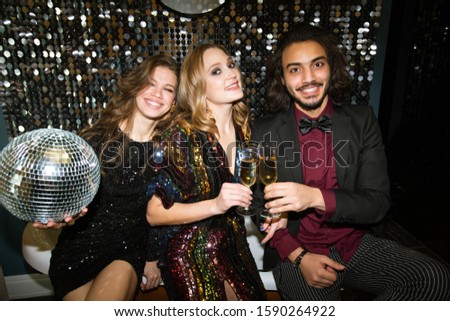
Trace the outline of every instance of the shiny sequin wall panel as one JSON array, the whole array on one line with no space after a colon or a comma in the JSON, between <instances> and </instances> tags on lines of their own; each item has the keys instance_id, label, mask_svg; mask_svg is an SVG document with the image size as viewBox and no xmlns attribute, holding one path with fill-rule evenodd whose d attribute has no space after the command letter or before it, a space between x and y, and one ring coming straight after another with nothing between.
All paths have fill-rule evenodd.
<instances>
[{"instance_id":1,"label":"shiny sequin wall panel","mask_svg":"<svg viewBox=\"0 0 450 321\"><path fill-rule=\"evenodd\" d=\"M265 63L266 57L275 48L279 35L298 22L310 22L329 28L338 36L349 60L352 73L355 79L352 92L352 103L368 104L374 61L377 51L376 37L382 8L382 0L338 1L317 1L309 0L275 1L258 0L250 1L227 1L216 10L200 15L183 15L155 1L51 1L24 0L8 1L2 0L0 7L0 102L8 129L8 137L14 137L23 132L38 128L53 127L75 131L93 122L106 104L114 90L116 78L150 55L163 52L172 56L181 63L189 49L202 42L214 42L223 44L232 52L245 75L246 101L256 117L265 113L264 105Z\"/></svg>"}]
</instances>

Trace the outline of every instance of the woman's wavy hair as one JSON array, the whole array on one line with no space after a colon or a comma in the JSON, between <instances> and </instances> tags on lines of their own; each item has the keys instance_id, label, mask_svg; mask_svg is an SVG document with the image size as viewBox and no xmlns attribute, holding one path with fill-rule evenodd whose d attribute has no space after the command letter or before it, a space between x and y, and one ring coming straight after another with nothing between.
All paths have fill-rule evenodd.
<instances>
[{"instance_id":1,"label":"woman's wavy hair","mask_svg":"<svg viewBox=\"0 0 450 321\"><path fill-rule=\"evenodd\" d=\"M99 151L98 157L102 160L102 155L109 144L108 143L119 141L123 142L117 155L116 159L110 159L111 163L118 161L129 143L129 138L125 135L119 129L120 124L125 124L124 133L131 132L137 108L136 100L136 96L149 85L149 79L154 73L157 67L165 67L172 71L179 79L179 67L176 61L170 57L162 54L158 54L148 58L134 68L126 75L120 78L117 83L115 92L105 108L101 111L99 119L91 126L83 129L78 134L89 142ZM173 118L173 107L169 112L162 116L157 125L153 134L154 136L158 135L164 130L169 127ZM102 143L102 146L95 145Z\"/></svg>"},{"instance_id":2,"label":"woman's wavy hair","mask_svg":"<svg viewBox=\"0 0 450 321\"><path fill-rule=\"evenodd\" d=\"M339 47L338 39L330 32L320 27L307 24L300 24L295 26L282 36L274 53L267 59L267 67L266 98L269 112L276 112L289 109L291 105L291 98L282 82L283 74L283 69L281 63L283 53L286 48L295 43L307 41L314 41L323 47L326 53L331 75L330 82L329 96L333 103L337 105L341 105L346 102L348 93L348 88L352 82L352 78L347 68L347 64L345 55Z\"/></svg>"},{"instance_id":3,"label":"woman's wavy hair","mask_svg":"<svg viewBox=\"0 0 450 321\"><path fill-rule=\"evenodd\" d=\"M223 46L207 43L198 46L188 54L183 63L181 69L178 94L177 97L177 121L191 128L199 130L212 134L218 134L218 130L216 123L207 107L206 96L206 83L203 57L205 52L209 49L218 48L231 57L228 51ZM248 106L241 101L233 103L232 112L232 116L234 121L242 130L245 140L249 139L251 132L249 121L250 117L250 112Z\"/></svg>"}]
</instances>

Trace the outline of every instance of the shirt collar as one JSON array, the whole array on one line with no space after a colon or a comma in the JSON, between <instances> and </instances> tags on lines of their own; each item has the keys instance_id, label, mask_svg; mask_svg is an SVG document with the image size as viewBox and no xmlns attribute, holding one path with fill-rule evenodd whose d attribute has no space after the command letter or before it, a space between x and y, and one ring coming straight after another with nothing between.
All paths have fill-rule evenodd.
<instances>
[{"instance_id":1,"label":"shirt collar","mask_svg":"<svg viewBox=\"0 0 450 321\"><path fill-rule=\"evenodd\" d=\"M322 112L317 117L313 118L312 118L305 114L305 113L294 106L294 113L297 125L298 123L299 125L301 117L304 117L312 119L318 119L320 116L325 115L331 117L332 112L333 108L333 104L330 98L328 98L328 100L327 104Z\"/></svg>"}]
</instances>

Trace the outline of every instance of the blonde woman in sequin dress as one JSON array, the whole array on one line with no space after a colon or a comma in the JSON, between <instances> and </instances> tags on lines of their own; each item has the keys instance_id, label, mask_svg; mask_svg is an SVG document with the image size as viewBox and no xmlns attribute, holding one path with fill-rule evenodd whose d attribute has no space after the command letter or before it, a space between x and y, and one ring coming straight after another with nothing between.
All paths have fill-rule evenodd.
<instances>
[{"instance_id":1,"label":"blonde woman in sequin dress","mask_svg":"<svg viewBox=\"0 0 450 321\"><path fill-rule=\"evenodd\" d=\"M172 300L266 300L266 293L247 242L244 218L234 213L237 206L248 206L252 199L252 190L236 182L235 167L235 147L238 142L248 139L250 135L248 107L241 102L243 95L241 73L226 50L217 45L205 44L199 46L188 55L182 66L177 104L179 120L173 127L162 135L164 155L165 159L153 183L148 186L150 199L147 210L147 220L152 225L170 225L162 240L162 255L159 261L165 286Z\"/></svg>"},{"instance_id":2,"label":"blonde woman in sequin dress","mask_svg":"<svg viewBox=\"0 0 450 321\"><path fill-rule=\"evenodd\" d=\"M77 220L54 224L53 228L63 227L51 258L49 273L56 297L66 300L130 300L134 298L139 285L144 289L156 288L161 282L161 274L156 264L159 254L159 229L151 228L147 222L145 213L148 200L146 194L148 183L154 172L150 162L153 154L153 136L168 127L170 121L178 83L178 65L172 58L160 54L146 59L138 66L118 82L116 93L94 125L82 131L80 135L89 142L98 154L102 169L102 175L100 188L87 213ZM142 281L142 275L146 277L147 282Z\"/></svg>"}]
</instances>

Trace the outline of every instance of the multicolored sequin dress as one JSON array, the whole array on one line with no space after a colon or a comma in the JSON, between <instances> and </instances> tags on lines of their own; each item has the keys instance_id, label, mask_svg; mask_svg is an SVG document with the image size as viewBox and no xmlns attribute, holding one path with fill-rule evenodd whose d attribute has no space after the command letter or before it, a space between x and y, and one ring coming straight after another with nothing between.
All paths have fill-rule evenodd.
<instances>
[{"instance_id":1,"label":"multicolored sequin dress","mask_svg":"<svg viewBox=\"0 0 450 321\"><path fill-rule=\"evenodd\" d=\"M169 227L162 239L160 265L165 286L169 295L172 300L227 300L224 283L230 284L239 300L266 300L266 293L247 241L243 217L237 215L232 209L222 215L217 215L194 223ZM181 126L174 126L163 135L164 157L159 174L149 186L148 196L155 195L161 199L164 207L169 209L175 202L192 203L215 198L219 193L223 182L233 182L234 178L229 170L226 154L219 143L206 133L197 131L191 132Z\"/></svg>"},{"instance_id":2,"label":"multicolored sequin dress","mask_svg":"<svg viewBox=\"0 0 450 321\"><path fill-rule=\"evenodd\" d=\"M159 256L159 229L150 227L146 220L146 208L148 200L146 192L150 179L154 174L154 170L149 166L145 166L153 152L152 143L145 143L130 141L123 158L114 164L107 162L119 153L121 142L109 143L101 163L103 174L99 190L93 202L89 205L87 215L77 220L73 226L62 228L56 247L52 252L49 273L56 297L60 299L66 294L94 279L99 272L114 260L125 260L132 265L138 277L138 283L140 283L146 259L150 261L157 260ZM98 142L92 145L95 150L101 148L102 144Z\"/></svg>"}]
</instances>

